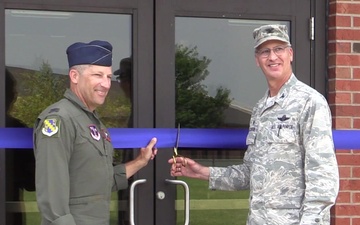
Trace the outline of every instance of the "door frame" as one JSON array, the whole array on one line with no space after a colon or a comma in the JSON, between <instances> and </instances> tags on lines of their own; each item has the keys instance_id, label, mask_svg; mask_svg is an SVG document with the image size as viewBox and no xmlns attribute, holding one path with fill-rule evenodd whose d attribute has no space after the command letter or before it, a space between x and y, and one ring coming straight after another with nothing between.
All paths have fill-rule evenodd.
<instances>
[{"instance_id":1,"label":"door frame","mask_svg":"<svg viewBox=\"0 0 360 225\"><path fill-rule=\"evenodd\" d=\"M0 0L0 18L2 18L0 25L0 29L4 31L0 37L0 47L5 50L5 9L37 10L61 11L78 12L105 13L112 13L132 15L132 43L133 65L133 121L134 127L150 128L154 127L154 116L153 95L148 93L154 93L154 79L153 34L154 26L153 21L154 13L152 1L144 0L124 0L120 1L116 0L101 1L91 0L87 1L85 7L83 1L63 0L55 0L45 4L43 0L19 0L15 1L9 0ZM154 192L154 179L148 179L146 183L136 190L136 195L139 195L145 203L140 204L136 204L135 215L141 215L141 219L145 221L152 221L154 212L153 196L147 194ZM5 169L1 165L5 165L6 158L4 149L0 149L0 162L3 162L0 166L0 224L5 224L6 222ZM0 91L0 125L5 128L5 91ZM154 162L150 162L146 169L140 171L135 175L135 179L147 177L153 178ZM0 52L0 69L5 70L5 51ZM5 82L5 72L0 73L0 85L3 86L2 90L5 90L4 86ZM141 212L147 212L144 216Z\"/></svg>"},{"instance_id":2,"label":"door frame","mask_svg":"<svg viewBox=\"0 0 360 225\"><path fill-rule=\"evenodd\" d=\"M82 1L77 2L73 0L54 0L47 4L42 0L0 0L0 18L4 18L0 24L0 30L5 30L5 9L57 10L83 12L122 13L133 15L133 72L134 76L133 95L134 127L155 128L173 128L175 123L175 51L174 47L175 39L175 16L226 18L289 20L294 27L291 31L291 40L295 50L294 74L309 74L303 81L314 87L323 94L327 95L326 88L327 69L326 46L326 14L328 1L305 0L274 0L271 5L265 4L263 0L227 0L214 2L210 5L208 0L174 0L170 1L160 0L109 0L104 2L89 0L85 7ZM155 161L150 162L148 166L135 175L134 179L144 178L148 181L135 190L136 196L142 196L136 200L135 208L136 224L156 224L171 224L175 224L176 214L174 207L174 201L176 197L176 187L165 183L165 179L173 179L169 174L167 161L172 155L172 149L161 149ZM0 190L0 224L5 224L6 209L5 204L5 172L1 165L5 165L5 149L0 149ZM315 40L297 38L302 34L308 34L308 21L299 19L303 10L315 17ZM5 127L5 90L0 91L0 126ZM168 201L157 200L155 192L165 190ZM5 53L3 50L0 54L0 69L5 70ZM5 50L5 31L0 35L0 46ZM4 90L5 78L5 73L0 73L0 87ZM302 47L309 45L308 49Z\"/></svg>"},{"instance_id":3,"label":"door frame","mask_svg":"<svg viewBox=\"0 0 360 225\"><path fill-rule=\"evenodd\" d=\"M252 19L275 20L283 20L290 21L291 27L290 33L292 45L295 51L293 66L294 72L300 80L315 88L320 92L325 95L326 79L326 59L325 55L326 43L322 41L325 39L326 35L325 26L326 28L326 1L306 0L275 0L270 4L264 4L264 0L255 0L251 1L241 0L228 0L212 2L210 5L208 0L155 0L155 104L155 128L175 128L175 122L175 58L175 17L182 17L228 18L237 19ZM166 194L167 198L176 200L176 187L171 187L163 181L166 179L174 179L170 175L163 172L162 168L168 168L167 160L172 157L172 149L162 149L162 154L157 155L154 179L161 181L156 183L155 192L160 191L167 190ZM158 224L176 224L176 214L173 201L155 200L157 208L163 209L155 211L155 217ZM309 21L311 17L315 17L315 40L309 40ZM168 214L168 218L163 216Z\"/></svg>"}]
</instances>

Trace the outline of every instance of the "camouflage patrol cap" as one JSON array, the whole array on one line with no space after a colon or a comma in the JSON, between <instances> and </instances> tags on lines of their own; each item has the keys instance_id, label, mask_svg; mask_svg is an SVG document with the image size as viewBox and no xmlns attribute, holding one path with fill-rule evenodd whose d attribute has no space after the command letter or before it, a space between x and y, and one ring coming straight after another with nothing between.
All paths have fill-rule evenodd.
<instances>
[{"instance_id":1,"label":"camouflage patrol cap","mask_svg":"<svg viewBox=\"0 0 360 225\"><path fill-rule=\"evenodd\" d=\"M286 25L272 24L274 25L264 25L260 27L255 29L253 32L253 37L255 41L255 45L254 48L256 48L263 43L270 40L277 40L282 41L290 45L288 33Z\"/></svg>"}]
</instances>

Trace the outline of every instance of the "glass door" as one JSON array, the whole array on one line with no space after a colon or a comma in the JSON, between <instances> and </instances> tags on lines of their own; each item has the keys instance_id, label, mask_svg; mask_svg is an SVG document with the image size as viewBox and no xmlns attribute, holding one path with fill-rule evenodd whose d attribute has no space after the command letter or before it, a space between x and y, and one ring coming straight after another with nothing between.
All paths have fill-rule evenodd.
<instances>
[{"instance_id":1,"label":"glass door","mask_svg":"<svg viewBox=\"0 0 360 225\"><path fill-rule=\"evenodd\" d=\"M292 0L274 0L271 5L264 5L262 0L219 1L195 0L155 0L123 1L111 0L103 2L89 0L84 8L83 1L71 0L56 0L46 4L41 0L21 0L16 3L1 0L4 12L5 67L14 79L14 84L5 85L13 88L3 97L9 100L15 97L6 108L11 116L23 122L23 126L32 127L35 116L47 105L62 97L63 91L67 86L66 80L67 68L65 49L72 42L99 39L107 40L114 45L113 71L119 75L114 77L108 102L100 110L101 118L108 127L176 128L179 122L182 128L247 128L252 108L257 100L265 93L266 85L261 72L255 65L252 36L252 31L255 27L268 23L280 23L288 26L295 53L294 71L299 79L321 89L323 85L315 75L318 64L314 63L314 41L309 38L309 19L325 5L315 6L314 1ZM247 201L248 191L234 192L209 191L207 181L170 177L170 166L167 162L172 155L172 148L159 149L157 157L129 180L130 189L114 193L111 205L111 225L120 224L155 225L208 224L231 224L235 221L245 225L248 209ZM32 149L17 151L10 149L0 154L0 162L6 162L5 174L1 175L0 190L6 190L6 199L0 198L0 224L19 224L33 225L41 223L34 192L31 187L31 169L25 169L33 162L28 156ZM241 163L244 149L188 149L179 149L179 153L208 166L224 166ZM138 154L138 150L117 148L116 155L117 163L126 162ZM18 154L22 160L20 171L16 170L18 163ZM323 31L325 22L317 22ZM7 122L7 127L16 126ZM30 178L29 182L21 177ZM315 34L321 36L322 31Z\"/></svg>"},{"instance_id":2,"label":"glass door","mask_svg":"<svg viewBox=\"0 0 360 225\"><path fill-rule=\"evenodd\" d=\"M45 107L59 100L68 86L67 76L68 72L66 49L69 45L75 42L88 42L94 40L107 40L113 45L113 76L111 89L104 105L98 109L100 118L108 128L147 127L153 127L153 115L154 111L152 106L153 78L153 58L151 54L153 47L152 35L147 36L153 32L153 10L152 3L148 1L124 1L119 5L118 1L108 1L101 3L97 1L88 1L86 8L81 1L58 1L59 4L39 4L34 0L16 4L9 2L2 4L4 12L4 22L5 62L6 78L6 96L0 96L6 100L6 115L2 115L6 120L6 127L32 127L36 117ZM5 190L4 199L0 197L0 224L19 225L31 225L40 224L40 215L36 202L34 179L34 155L32 149L7 149L0 154L0 160L7 163L4 171L1 167L0 184L1 190ZM127 191L113 192L111 204L111 219L110 224L129 224L129 195ZM115 152L115 163L120 163L131 159L133 154L138 150L117 148ZM142 197L149 213L148 221L153 221L153 195L147 194L148 198ZM141 192L145 188L147 193L153 193L153 183L151 178L147 184L142 186ZM146 169L148 173L153 174L153 165L151 162ZM139 111L146 112L142 115ZM141 178L143 174L137 174Z\"/></svg>"},{"instance_id":3,"label":"glass door","mask_svg":"<svg viewBox=\"0 0 360 225\"><path fill-rule=\"evenodd\" d=\"M176 128L180 124L182 128L247 128L252 110L255 104L265 93L267 86L262 73L255 63L252 33L253 29L264 24L277 23L287 25L290 32L290 36L296 59L293 65L294 72L299 79L314 86L314 68L311 63L313 55L311 48L313 40L309 38L309 21L312 15L311 9L313 4L309 1L274 1L266 5L261 1L218 1L211 4L204 0L190 1L167 1L157 0L155 6L155 123L156 127ZM189 216L190 224L231 224L235 221L240 224L246 224L248 209L248 191L226 192L208 190L208 182L181 177L175 178L169 176L163 168L169 167L166 162L172 155L172 149L164 149L157 158L155 166L155 177L156 183L155 192L161 191L172 200L160 199L155 200L157 210L155 214L157 224L186 224L186 194L182 186L168 185L163 179L172 179L186 183L190 191ZM241 163L245 149L200 149L184 148L179 150L179 154L189 157L207 166L226 166Z\"/></svg>"}]
</instances>

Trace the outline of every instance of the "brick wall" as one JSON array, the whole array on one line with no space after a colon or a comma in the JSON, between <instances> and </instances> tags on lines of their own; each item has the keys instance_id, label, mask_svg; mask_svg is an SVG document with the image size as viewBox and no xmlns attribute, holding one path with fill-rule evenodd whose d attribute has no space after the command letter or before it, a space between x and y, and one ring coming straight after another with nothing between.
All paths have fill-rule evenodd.
<instances>
[{"instance_id":1,"label":"brick wall","mask_svg":"<svg viewBox=\"0 0 360 225\"><path fill-rule=\"evenodd\" d=\"M360 0L329 0L328 35L328 45L329 55L328 62L329 66L328 70L329 78L329 102L333 116L333 125L334 129L360 129ZM337 149L337 157L339 165L340 179L340 190L336 204L332 209L332 225L360 225L360 150L345 150Z\"/></svg>"}]
</instances>

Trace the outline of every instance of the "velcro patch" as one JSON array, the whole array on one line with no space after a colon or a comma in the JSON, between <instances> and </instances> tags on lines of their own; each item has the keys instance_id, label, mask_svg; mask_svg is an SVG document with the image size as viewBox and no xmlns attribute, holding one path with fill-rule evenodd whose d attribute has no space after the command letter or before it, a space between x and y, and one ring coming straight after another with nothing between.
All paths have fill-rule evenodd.
<instances>
[{"instance_id":1,"label":"velcro patch","mask_svg":"<svg viewBox=\"0 0 360 225\"><path fill-rule=\"evenodd\" d=\"M60 128L60 120L59 120L55 118L48 118L50 119L45 119L42 126L42 133L47 136L50 137L59 132Z\"/></svg>"}]
</instances>

